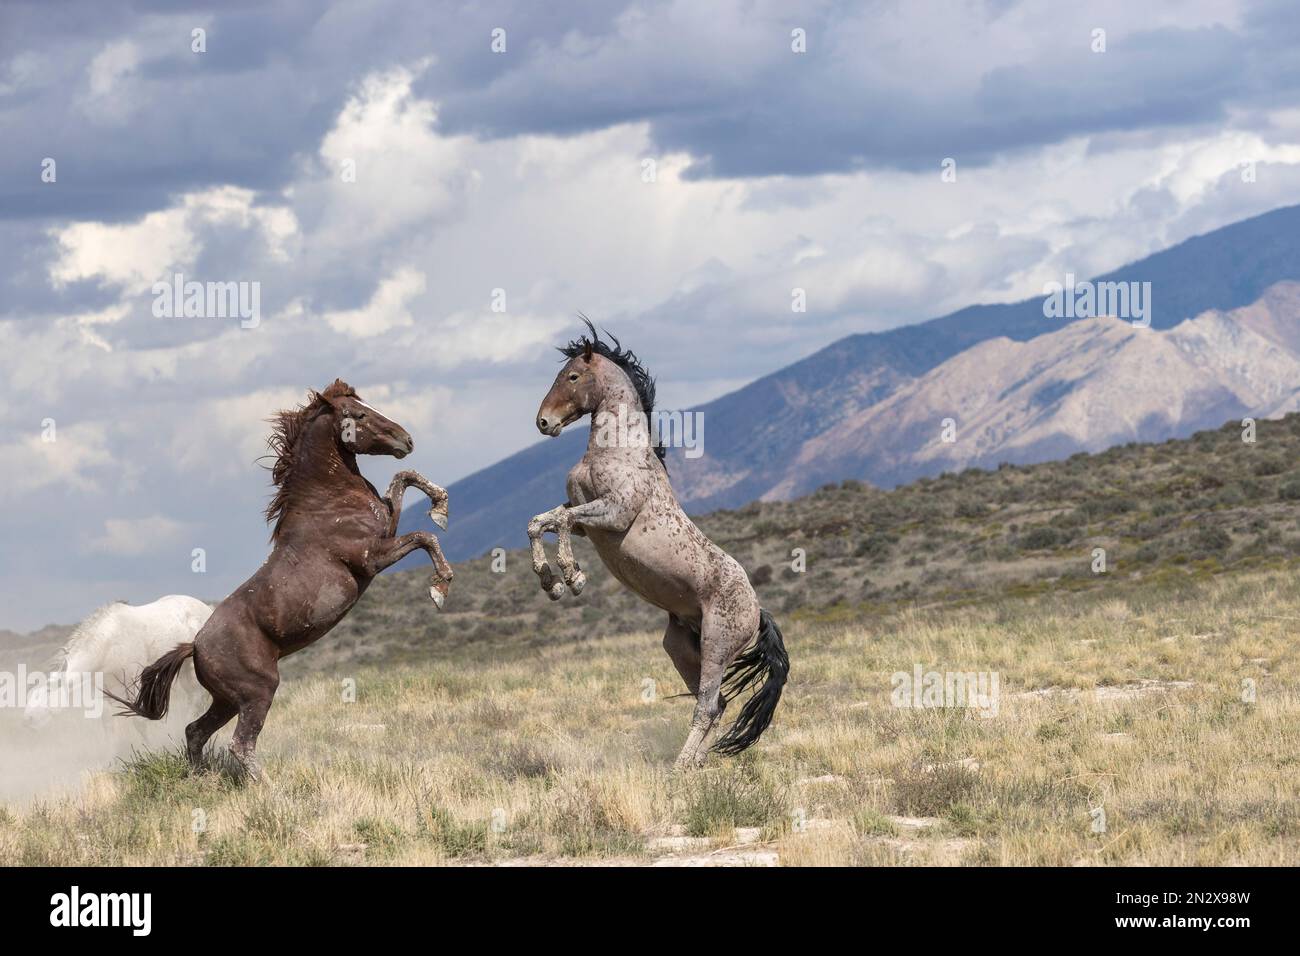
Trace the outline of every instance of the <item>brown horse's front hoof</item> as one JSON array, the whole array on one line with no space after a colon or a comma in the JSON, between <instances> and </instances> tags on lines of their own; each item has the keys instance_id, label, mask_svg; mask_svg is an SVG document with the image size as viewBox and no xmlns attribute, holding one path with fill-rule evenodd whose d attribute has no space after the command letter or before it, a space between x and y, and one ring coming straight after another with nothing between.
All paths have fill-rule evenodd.
<instances>
[{"instance_id":1,"label":"brown horse's front hoof","mask_svg":"<svg viewBox=\"0 0 1300 956\"><path fill-rule=\"evenodd\" d=\"M445 603L446 595L435 586L430 586L429 595L435 606L440 611Z\"/></svg>"},{"instance_id":2,"label":"brown horse's front hoof","mask_svg":"<svg viewBox=\"0 0 1300 956\"><path fill-rule=\"evenodd\" d=\"M429 517L435 525L445 532L448 527L449 516L447 510L442 510L434 509L429 512Z\"/></svg>"}]
</instances>

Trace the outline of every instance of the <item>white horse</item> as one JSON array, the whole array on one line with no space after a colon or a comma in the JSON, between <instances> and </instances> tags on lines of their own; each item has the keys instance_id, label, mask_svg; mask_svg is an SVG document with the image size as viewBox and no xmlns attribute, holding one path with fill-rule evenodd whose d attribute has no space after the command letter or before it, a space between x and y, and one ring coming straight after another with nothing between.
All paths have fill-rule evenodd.
<instances>
[{"instance_id":1,"label":"white horse","mask_svg":"<svg viewBox=\"0 0 1300 956\"><path fill-rule=\"evenodd\" d=\"M103 684L123 696L127 683L134 680L143 668L180 643L190 642L212 613L210 606L195 598L182 595L168 595L146 605L137 606L115 603L99 608L77 627L65 645L55 656L45 681L36 683L28 693L24 715L26 725L36 730L46 726L58 710L67 709L68 699L77 699L72 685L102 676ZM173 699L183 703L190 694L197 702L200 689L191 664L187 661L176 682ZM125 721L105 721L110 732ZM106 709L102 716L107 719L112 715Z\"/></svg>"}]
</instances>

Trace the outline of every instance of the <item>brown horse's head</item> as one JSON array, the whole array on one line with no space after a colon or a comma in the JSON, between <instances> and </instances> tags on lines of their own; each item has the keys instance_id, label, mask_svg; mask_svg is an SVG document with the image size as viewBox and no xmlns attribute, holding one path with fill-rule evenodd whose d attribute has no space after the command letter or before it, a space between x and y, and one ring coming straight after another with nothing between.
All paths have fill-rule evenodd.
<instances>
[{"instance_id":1,"label":"brown horse's head","mask_svg":"<svg viewBox=\"0 0 1300 956\"><path fill-rule=\"evenodd\" d=\"M654 409L655 395L654 380L631 351L622 348L618 339L611 335L612 344L602 341L591 322L583 317L590 332L558 350L568 358L541 404L536 417L536 425L542 433L551 437L559 436L563 428L586 415L597 411L609 388L615 383L629 382L640 410L646 414L648 420ZM664 448L656 445L656 452L662 461L664 457ZM625 383L620 391L627 392Z\"/></svg>"},{"instance_id":2,"label":"brown horse's head","mask_svg":"<svg viewBox=\"0 0 1300 956\"><path fill-rule=\"evenodd\" d=\"M389 455L402 459L413 450L413 440L409 433L401 426L362 401L353 388L339 379L317 395L327 405L333 417L340 443L351 453L365 455Z\"/></svg>"},{"instance_id":3,"label":"brown horse's head","mask_svg":"<svg viewBox=\"0 0 1300 956\"><path fill-rule=\"evenodd\" d=\"M295 409L280 412L270 420L274 426L267 442L275 461L271 466L272 481L277 490L266 510L267 521L275 522L274 536L278 534L291 494L289 477L303 463L313 467L329 458L311 450L309 436L316 435L318 441L329 441L325 428L329 429L337 446L353 454L390 455L401 459L413 450L413 441L406 430L362 401L351 386L337 379L321 392L312 391L307 404Z\"/></svg>"}]
</instances>

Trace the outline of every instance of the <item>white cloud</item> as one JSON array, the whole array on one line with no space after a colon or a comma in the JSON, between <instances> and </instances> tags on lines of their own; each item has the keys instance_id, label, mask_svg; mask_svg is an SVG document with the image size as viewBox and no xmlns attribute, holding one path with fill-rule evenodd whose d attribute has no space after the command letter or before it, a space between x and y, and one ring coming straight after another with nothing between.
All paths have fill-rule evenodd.
<instances>
[{"instance_id":1,"label":"white cloud","mask_svg":"<svg viewBox=\"0 0 1300 956\"><path fill-rule=\"evenodd\" d=\"M28 50L17 54L3 68L4 79L0 79L0 96L9 96L21 90L39 85L43 75L47 70L46 57L35 51Z\"/></svg>"},{"instance_id":2,"label":"white cloud","mask_svg":"<svg viewBox=\"0 0 1300 956\"><path fill-rule=\"evenodd\" d=\"M427 441L431 444L442 430L442 424L454 406L454 391L446 386L411 387L408 383L391 384L387 383L363 384L352 382L361 397L385 416L403 426L414 438L420 450Z\"/></svg>"},{"instance_id":3,"label":"white cloud","mask_svg":"<svg viewBox=\"0 0 1300 956\"><path fill-rule=\"evenodd\" d=\"M307 399L307 388L275 387L256 390L246 394L195 401L183 418L175 422L171 439L167 446L170 467L180 473L201 475L209 479L257 481L262 485L268 479L255 468L255 462L267 453L267 438L271 429L267 421L276 411L297 407Z\"/></svg>"},{"instance_id":4,"label":"white cloud","mask_svg":"<svg viewBox=\"0 0 1300 956\"><path fill-rule=\"evenodd\" d=\"M436 131L437 111L434 103L414 97L411 84L427 66L427 61L412 68L398 68L366 76L319 145L318 166L290 190L298 206L319 212L312 244L329 249L340 245L355 246L372 243L403 229L423 229L456 213L479 179L471 158L471 140L444 136Z\"/></svg>"},{"instance_id":5,"label":"white cloud","mask_svg":"<svg viewBox=\"0 0 1300 956\"><path fill-rule=\"evenodd\" d=\"M105 520L103 533L84 542L84 551L126 557L159 552L176 543L187 528L185 524L161 515L153 515L141 518L111 518Z\"/></svg>"},{"instance_id":6,"label":"white cloud","mask_svg":"<svg viewBox=\"0 0 1300 956\"><path fill-rule=\"evenodd\" d=\"M128 293L142 293L173 270L191 268L203 247L203 235L206 230L254 232L253 238L262 241L274 260L290 259L290 243L298 236L298 221L287 207L256 206L253 191L227 185L185 195L177 204L128 223L77 222L51 231L59 246L59 255L48 267L49 280L57 288L76 281L95 279Z\"/></svg>"},{"instance_id":7,"label":"white cloud","mask_svg":"<svg viewBox=\"0 0 1300 956\"><path fill-rule=\"evenodd\" d=\"M93 473L115 464L109 446L108 430L103 424L95 422L61 422L52 416L45 416L31 423L27 432L0 446L0 461L6 462L6 478L0 485L0 501L17 501L30 494L50 487L87 493L96 492L101 488ZM45 440L48 434L54 440Z\"/></svg>"},{"instance_id":8,"label":"white cloud","mask_svg":"<svg viewBox=\"0 0 1300 956\"><path fill-rule=\"evenodd\" d=\"M1258 167L1270 163L1289 165L1300 164L1300 144L1269 145L1258 135L1234 131L1226 131L1216 136L1187 142L1174 142L1165 147L1159 172L1146 181L1145 186L1166 189L1181 205L1188 206L1198 200L1228 172L1243 173L1246 163Z\"/></svg>"},{"instance_id":9,"label":"white cloud","mask_svg":"<svg viewBox=\"0 0 1300 956\"><path fill-rule=\"evenodd\" d=\"M410 268L403 268L381 281L371 298L364 306L358 309L327 313L324 318L329 325L338 332L359 338L371 338L393 329L412 325L413 321L408 305L413 299L425 290L425 274Z\"/></svg>"},{"instance_id":10,"label":"white cloud","mask_svg":"<svg viewBox=\"0 0 1300 956\"><path fill-rule=\"evenodd\" d=\"M187 264L194 258L197 247L184 210L174 208L149 214L138 222L124 225L95 222L77 222L56 231L55 235L60 247L60 257L49 267L50 280L56 287L84 279L99 279L109 284L134 289L148 286L173 266Z\"/></svg>"},{"instance_id":11,"label":"white cloud","mask_svg":"<svg viewBox=\"0 0 1300 956\"><path fill-rule=\"evenodd\" d=\"M413 365L445 371L466 367L481 368L524 360L539 353L546 354L562 331L574 324L575 320L554 314L540 315L528 312L493 312L485 307L481 309L467 310L421 323L418 327L402 333L400 348Z\"/></svg>"},{"instance_id":12,"label":"white cloud","mask_svg":"<svg viewBox=\"0 0 1300 956\"><path fill-rule=\"evenodd\" d=\"M130 40L115 40L102 49L86 69L86 81L90 91L91 98L98 105L111 98L126 77L134 73L140 64L140 49Z\"/></svg>"}]
</instances>

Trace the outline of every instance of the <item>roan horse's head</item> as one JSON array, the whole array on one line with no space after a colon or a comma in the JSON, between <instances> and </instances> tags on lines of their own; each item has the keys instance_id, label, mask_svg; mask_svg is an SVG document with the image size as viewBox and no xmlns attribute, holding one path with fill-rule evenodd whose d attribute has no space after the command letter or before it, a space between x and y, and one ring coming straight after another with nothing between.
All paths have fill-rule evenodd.
<instances>
[{"instance_id":1,"label":"roan horse's head","mask_svg":"<svg viewBox=\"0 0 1300 956\"><path fill-rule=\"evenodd\" d=\"M539 408L536 423L540 432L551 437L557 437L564 427L596 410L604 393L604 380L602 365L609 360L594 352L593 341L584 337L582 349L565 363Z\"/></svg>"},{"instance_id":2,"label":"roan horse's head","mask_svg":"<svg viewBox=\"0 0 1300 956\"><path fill-rule=\"evenodd\" d=\"M620 394L627 394L629 384L641 411L649 418L654 411L655 393L654 380L630 350L623 349L618 339L611 335L612 344L602 341L591 322L585 319L589 333L558 349L567 359L538 410L536 424L540 432L551 437L557 437L566 426L598 410L608 391L621 385ZM657 444L655 451L662 462L664 456L664 448Z\"/></svg>"},{"instance_id":3,"label":"roan horse's head","mask_svg":"<svg viewBox=\"0 0 1300 956\"><path fill-rule=\"evenodd\" d=\"M331 408L341 445L354 454L369 455L389 455L402 459L413 450L413 439L404 428L361 400L350 386L340 380L333 383L318 395Z\"/></svg>"}]
</instances>

